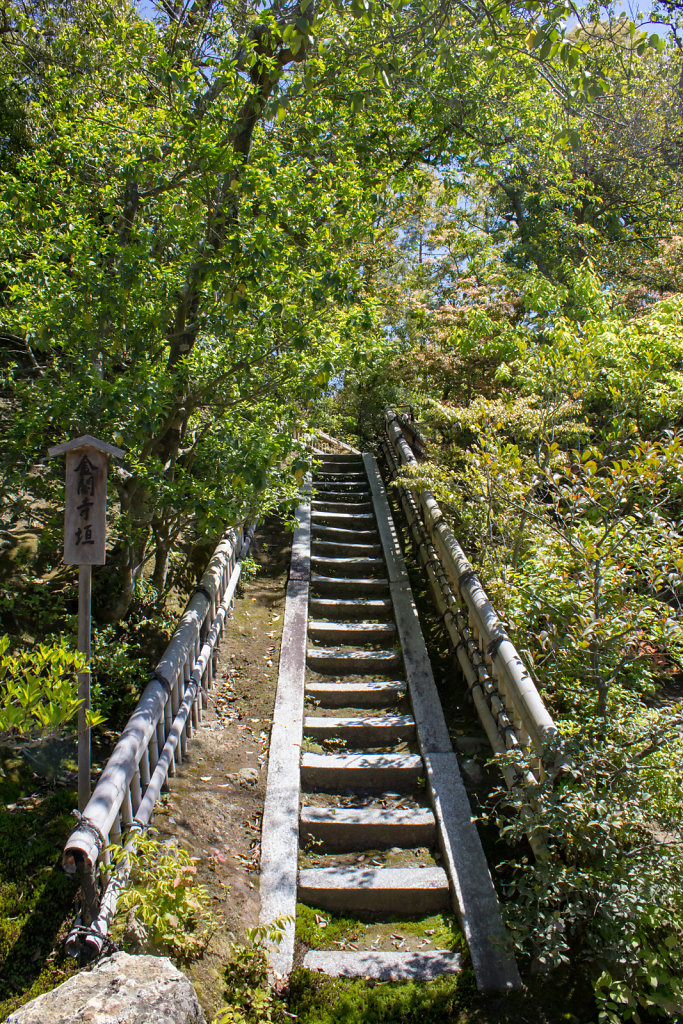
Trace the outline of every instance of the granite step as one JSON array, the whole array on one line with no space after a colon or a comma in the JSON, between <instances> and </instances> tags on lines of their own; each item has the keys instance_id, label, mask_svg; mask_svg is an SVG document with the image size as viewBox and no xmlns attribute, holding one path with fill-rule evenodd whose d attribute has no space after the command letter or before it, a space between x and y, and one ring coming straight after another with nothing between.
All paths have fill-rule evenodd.
<instances>
[{"instance_id":1,"label":"granite step","mask_svg":"<svg viewBox=\"0 0 683 1024\"><path fill-rule=\"evenodd\" d=\"M346 682L337 681L331 682L307 682L305 692L308 697L317 701L325 708L340 707L348 708L359 707L388 707L395 703L406 692L407 684L400 680L388 680L390 681Z\"/></svg>"},{"instance_id":2,"label":"granite step","mask_svg":"<svg viewBox=\"0 0 683 1024\"><path fill-rule=\"evenodd\" d=\"M363 529L375 529L375 518L373 512L365 512L317 511L313 509L311 513L311 519L314 535L318 524L325 526L338 527L352 530L356 528Z\"/></svg>"},{"instance_id":3,"label":"granite step","mask_svg":"<svg viewBox=\"0 0 683 1024\"><path fill-rule=\"evenodd\" d=\"M368 503L371 499L370 492L366 489L340 489L339 485L331 484L327 485L321 484L315 486L313 494L313 500L318 501L323 500L326 502L338 503L351 502L355 503L362 502Z\"/></svg>"},{"instance_id":4,"label":"granite step","mask_svg":"<svg viewBox=\"0 0 683 1024\"><path fill-rule=\"evenodd\" d=\"M379 539L379 535L376 529L351 529L337 528L333 526L314 525L312 529L312 542L315 543L319 540L324 541L378 545L380 543Z\"/></svg>"},{"instance_id":5,"label":"granite step","mask_svg":"<svg viewBox=\"0 0 683 1024\"><path fill-rule=\"evenodd\" d=\"M347 651L341 651L330 648L315 648L309 647L307 651L306 663L313 671L329 674L359 674L390 673L401 667L401 657L397 652L388 650L370 651L359 650Z\"/></svg>"},{"instance_id":6,"label":"granite step","mask_svg":"<svg viewBox=\"0 0 683 1024\"><path fill-rule=\"evenodd\" d=\"M309 637L316 642L338 644L344 645L370 643L392 643L396 635L396 626L390 622L353 621L349 622L310 620L308 627Z\"/></svg>"},{"instance_id":7,"label":"granite step","mask_svg":"<svg viewBox=\"0 0 683 1024\"><path fill-rule=\"evenodd\" d=\"M340 476L339 478L331 480L322 480L318 477L313 484L313 490L327 493L330 491L338 490L344 494L362 492L370 495L367 480L349 480L344 476Z\"/></svg>"},{"instance_id":8,"label":"granite step","mask_svg":"<svg viewBox=\"0 0 683 1024\"><path fill-rule=\"evenodd\" d=\"M330 466L315 475L313 482L313 486L323 482L333 482L358 483L367 486L367 476L363 470L346 471L339 467Z\"/></svg>"},{"instance_id":9,"label":"granite step","mask_svg":"<svg viewBox=\"0 0 683 1024\"><path fill-rule=\"evenodd\" d=\"M298 897L303 902L322 909L341 912L399 913L403 915L417 913L426 914L448 909L450 905L450 891L446 872L440 868L379 868L362 865L349 867L331 867L299 870Z\"/></svg>"},{"instance_id":10,"label":"granite step","mask_svg":"<svg viewBox=\"0 0 683 1024\"><path fill-rule=\"evenodd\" d=\"M335 597L346 597L350 596L360 598L364 595L389 593L389 581L384 577L336 577L313 573L311 577L311 588L317 594Z\"/></svg>"},{"instance_id":11,"label":"granite step","mask_svg":"<svg viewBox=\"0 0 683 1024\"><path fill-rule=\"evenodd\" d=\"M362 556L356 557L338 557L323 555L311 554L311 565L314 572L330 576L338 575L343 577L358 576L371 576L386 571L386 564L383 558Z\"/></svg>"},{"instance_id":12,"label":"granite step","mask_svg":"<svg viewBox=\"0 0 683 1024\"><path fill-rule=\"evenodd\" d=\"M372 502L365 500L354 502L347 499L336 501L318 500L314 498L311 502L312 513L317 513L321 512L326 513L351 514L362 513L371 514L373 510Z\"/></svg>"},{"instance_id":13,"label":"granite step","mask_svg":"<svg viewBox=\"0 0 683 1024\"><path fill-rule=\"evenodd\" d=\"M392 614L392 603L390 599L376 598L352 598L344 599L311 597L309 604L309 611L311 615L329 618L361 619L378 618L390 618Z\"/></svg>"},{"instance_id":14,"label":"granite step","mask_svg":"<svg viewBox=\"0 0 683 1024\"><path fill-rule=\"evenodd\" d=\"M323 471L331 466L341 469L347 469L351 471L364 468L364 462L362 454L347 452L338 453L330 452L315 455L315 460L319 465L316 470L316 474Z\"/></svg>"},{"instance_id":15,"label":"granite step","mask_svg":"<svg viewBox=\"0 0 683 1024\"><path fill-rule=\"evenodd\" d=\"M405 753L386 753L320 754L304 753L301 760L301 784L304 789L314 789L329 793L351 789L409 793L417 789L419 780L425 778L425 768L420 755Z\"/></svg>"},{"instance_id":16,"label":"granite step","mask_svg":"<svg viewBox=\"0 0 683 1024\"><path fill-rule=\"evenodd\" d=\"M343 541L331 541L312 537L312 554L324 557L365 557L376 558L381 557L382 553L381 545L369 543L350 543Z\"/></svg>"},{"instance_id":17,"label":"granite step","mask_svg":"<svg viewBox=\"0 0 683 1024\"><path fill-rule=\"evenodd\" d=\"M405 980L424 981L434 980L446 974L454 974L462 971L462 958L460 954L447 950L432 950L401 952L397 951L389 952L369 950L347 951L311 950L305 954L303 964L306 969L320 972L332 977L367 978L380 981L401 981Z\"/></svg>"},{"instance_id":18,"label":"granite step","mask_svg":"<svg viewBox=\"0 0 683 1024\"><path fill-rule=\"evenodd\" d=\"M300 841L320 844L324 850L346 851L400 847L406 848L429 847L436 842L436 825L433 812L428 808L413 809L386 807L375 805L358 807L306 805L302 807L300 818Z\"/></svg>"},{"instance_id":19,"label":"granite step","mask_svg":"<svg viewBox=\"0 0 683 1024\"><path fill-rule=\"evenodd\" d=\"M344 740L358 746L378 747L413 738L415 734L415 721L411 715L384 714L380 716L335 716L309 715L304 718L304 734L312 739L325 740Z\"/></svg>"}]
</instances>

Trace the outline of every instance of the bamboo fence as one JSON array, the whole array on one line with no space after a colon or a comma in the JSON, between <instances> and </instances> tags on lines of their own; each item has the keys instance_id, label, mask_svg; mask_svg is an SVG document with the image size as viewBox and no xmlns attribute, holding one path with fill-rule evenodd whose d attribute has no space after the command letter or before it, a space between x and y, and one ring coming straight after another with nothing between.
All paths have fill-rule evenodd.
<instances>
[{"instance_id":1,"label":"bamboo fence","mask_svg":"<svg viewBox=\"0 0 683 1024\"><path fill-rule=\"evenodd\" d=\"M408 420L388 408L385 412L385 436L382 446L390 476L398 481L398 496L421 563L429 582L434 601L451 641L478 715L494 753L504 755L510 751L519 751L523 768L501 757L502 772L509 788L519 784L533 785L548 772L556 772L557 729L541 698L533 681L463 550L450 529L436 500L428 490L410 486L400 475L402 467L418 465L414 450L421 453L425 450L419 432Z\"/></svg>"},{"instance_id":2,"label":"bamboo fence","mask_svg":"<svg viewBox=\"0 0 683 1024\"><path fill-rule=\"evenodd\" d=\"M192 732L201 721L214 680L220 640L241 573L241 562L247 553L255 528L229 529L217 547L180 620L177 627L136 708L122 732L86 806L66 844L61 862L66 873L81 876L81 912L65 943L68 954L75 956L82 951L94 956L100 953L116 909L117 898L127 879L128 857L123 858L101 894L99 868L110 861L106 846L119 843L129 853L134 851L138 835L149 823L162 787L183 761Z\"/></svg>"}]
</instances>

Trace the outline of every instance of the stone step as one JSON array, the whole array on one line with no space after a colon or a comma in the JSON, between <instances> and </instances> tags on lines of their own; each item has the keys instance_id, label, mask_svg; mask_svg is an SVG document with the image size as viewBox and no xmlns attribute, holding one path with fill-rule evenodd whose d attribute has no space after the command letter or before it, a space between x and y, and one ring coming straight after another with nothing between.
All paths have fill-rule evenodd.
<instances>
[{"instance_id":1,"label":"stone step","mask_svg":"<svg viewBox=\"0 0 683 1024\"><path fill-rule=\"evenodd\" d=\"M313 487L315 491L319 491L327 493L336 489L345 494L362 492L369 495L370 493L367 480L349 480L345 477L339 477L338 479L326 480L316 479Z\"/></svg>"},{"instance_id":2,"label":"stone step","mask_svg":"<svg viewBox=\"0 0 683 1024\"><path fill-rule=\"evenodd\" d=\"M374 529L367 530L357 529L350 529L336 528L332 526L314 525L312 531L312 541L316 542L317 540L354 543L363 544L371 544L375 545L379 544L379 533Z\"/></svg>"},{"instance_id":3,"label":"stone step","mask_svg":"<svg viewBox=\"0 0 683 1024\"><path fill-rule=\"evenodd\" d=\"M368 577L336 577L313 573L311 577L311 588L318 594L336 597L352 596L357 598L361 595L389 593L389 581L383 577L372 578Z\"/></svg>"},{"instance_id":4,"label":"stone step","mask_svg":"<svg viewBox=\"0 0 683 1024\"><path fill-rule=\"evenodd\" d=\"M390 618L392 614L392 603L390 599L376 598L351 598L345 599L312 597L309 603L309 614L323 617L353 619L382 618Z\"/></svg>"},{"instance_id":5,"label":"stone step","mask_svg":"<svg viewBox=\"0 0 683 1024\"><path fill-rule=\"evenodd\" d=\"M367 978L383 981L400 981L404 980L427 981L436 979L445 974L454 974L462 971L462 958L460 954L445 950L431 950L402 952L366 951L353 951L311 950L304 957L303 965L308 970L321 972L332 977Z\"/></svg>"},{"instance_id":6,"label":"stone step","mask_svg":"<svg viewBox=\"0 0 683 1024\"><path fill-rule=\"evenodd\" d=\"M359 503L372 506L372 498L367 491L353 491L347 492L339 489L338 485L330 481L326 482L331 485L326 491L320 491L314 486L311 496L311 502L313 507L320 503L326 503L334 505L343 505L348 503L352 503L356 507ZM336 494L340 494L340 497L335 497Z\"/></svg>"},{"instance_id":7,"label":"stone step","mask_svg":"<svg viewBox=\"0 0 683 1024\"><path fill-rule=\"evenodd\" d=\"M386 568L384 558L368 557L334 557L322 555L311 554L311 564L313 571L330 576L340 575L344 577L373 575L381 573Z\"/></svg>"},{"instance_id":8,"label":"stone step","mask_svg":"<svg viewBox=\"0 0 683 1024\"><path fill-rule=\"evenodd\" d=\"M342 457L331 457L323 458L319 456L315 457L318 464L315 468L313 474L314 477L320 474L331 470L339 472L346 472L353 473L365 471L365 463L361 454L351 457L347 460ZM330 456L331 452L326 454Z\"/></svg>"},{"instance_id":9,"label":"stone step","mask_svg":"<svg viewBox=\"0 0 683 1024\"><path fill-rule=\"evenodd\" d=\"M365 463L362 454L346 453L331 453L329 452L322 455L315 455L315 461L319 464L314 471L314 475L326 471L330 468L352 472L364 471L365 467Z\"/></svg>"},{"instance_id":10,"label":"stone step","mask_svg":"<svg viewBox=\"0 0 683 1024\"><path fill-rule=\"evenodd\" d=\"M371 681L363 683L341 682L310 682L306 684L306 695L317 701L324 707L386 707L396 702L407 689L407 685L404 681L393 680L391 681Z\"/></svg>"},{"instance_id":11,"label":"stone step","mask_svg":"<svg viewBox=\"0 0 683 1024\"><path fill-rule=\"evenodd\" d=\"M354 502L347 499L335 501L318 500L314 498L311 502L311 508L313 513L317 512L347 514L364 513L371 514L373 510L373 506L371 502L367 501L362 501Z\"/></svg>"},{"instance_id":12,"label":"stone step","mask_svg":"<svg viewBox=\"0 0 683 1024\"><path fill-rule=\"evenodd\" d=\"M326 504L349 504L358 505L359 503L367 505L370 503L370 496L368 491L341 491L337 489L333 490L319 490L316 488L313 499L316 505L322 502Z\"/></svg>"},{"instance_id":13,"label":"stone step","mask_svg":"<svg viewBox=\"0 0 683 1024\"><path fill-rule=\"evenodd\" d=\"M378 558L382 556L382 549L380 544L349 543L344 541L330 541L312 537L312 554L324 557L365 557Z\"/></svg>"},{"instance_id":14,"label":"stone step","mask_svg":"<svg viewBox=\"0 0 683 1024\"><path fill-rule=\"evenodd\" d=\"M375 525L375 519L374 514L366 512L361 512L349 513L337 511L317 511L314 509L311 513L311 520L314 534L315 534L317 525L340 527L346 529L352 530L356 528L363 529L374 529Z\"/></svg>"},{"instance_id":15,"label":"stone step","mask_svg":"<svg viewBox=\"0 0 683 1024\"><path fill-rule=\"evenodd\" d=\"M345 851L399 847L431 847L436 841L436 828L434 814L429 808L411 809L386 808L379 805L360 807L316 806L302 806L300 821L300 840L302 844L308 841L320 843L328 850Z\"/></svg>"},{"instance_id":16,"label":"stone step","mask_svg":"<svg viewBox=\"0 0 683 1024\"><path fill-rule=\"evenodd\" d=\"M391 643L396 635L396 626L390 622L340 622L311 620L308 626L309 637L316 642L339 644L358 644L379 642Z\"/></svg>"},{"instance_id":17,"label":"stone step","mask_svg":"<svg viewBox=\"0 0 683 1024\"><path fill-rule=\"evenodd\" d=\"M411 715L396 715L387 714L379 716L326 716L316 715L306 716L304 720L304 734L312 739L340 739L352 742L356 745L377 747L412 738L415 734L415 721Z\"/></svg>"},{"instance_id":18,"label":"stone step","mask_svg":"<svg viewBox=\"0 0 683 1024\"><path fill-rule=\"evenodd\" d=\"M333 911L413 914L417 913L426 914L448 909L450 905L450 892L446 873L440 868L380 868L361 865L349 867L334 867L299 870L298 897L300 901L316 907Z\"/></svg>"},{"instance_id":19,"label":"stone step","mask_svg":"<svg viewBox=\"0 0 683 1024\"><path fill-rule=\"evenodd\" d=\"M377 651L356 650L352 651L340 651L330 648L313 648L309 647L307 651L306 664L314 671L330 674L361 674L386 673L393 672L401 666L401 658L397 652L385 650Z\"/></svg>"},{"instance_id":20,"label":"stone step","mask_svg":"<svg viewBox=\"0 0 683 1024\"><path fill-rule=\"evenodd\" d=\"M363 754L318 754L304 753L301 759L301 783L304 788L332 792L349 789L376 790L390 792L412 792L417 788L418 780L425 777L425 768L420 755L403 753Z\"/></svg>"},{"instance_id":21,"label":"stone step","mask_svg":"<svg viewBox=\"0 0 683 1024\"><path fill-rule=\"evenodd\" d=\"M313 481L314 486L321 482L359 483L367 486L367 476L363 470L347 470L341 467L330 466L316 474Z\"/></svg>"}]
</instances>

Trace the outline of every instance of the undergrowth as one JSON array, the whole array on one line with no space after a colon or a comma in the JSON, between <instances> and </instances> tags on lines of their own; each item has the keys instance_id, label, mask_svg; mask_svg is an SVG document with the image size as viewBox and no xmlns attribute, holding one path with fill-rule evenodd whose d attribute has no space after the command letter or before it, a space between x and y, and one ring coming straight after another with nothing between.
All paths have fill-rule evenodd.
<instances>
[{"instance_id":1,"label":"undergrowth","mask_svg":"<svg viewBox=\"0 0 683 1024\"><path fill-rule=\"evenodd\" d=\"M430 982L370 983L365 979L352 979L330 978L298 967L290 977L289 1010L295 1014L300 1024L425 1024L439 1024L471 1020L467 1008L477 996L474 976L469 970L455 976L444 976Z\"/></svg>"},{"instance_id":2,"label":"undergrowth","mask_svg":"<svg viewBox=\"0 0 683 1024\"><path fill-rule=\"evenodd\" d=\"M63 789L47 793L42 789L2 807L0 811L0 1019L27 1001L59 984L75 971L75 964L64 957L62 946L70 924L75 892L73 881L61 869L61 850L74 824L70 813L76 797L71 790ZM8 791L14 798L21 781L13 778L13 771L8 768L0 786L0 795L6 800Z\"/></svg>"}]
</instances>

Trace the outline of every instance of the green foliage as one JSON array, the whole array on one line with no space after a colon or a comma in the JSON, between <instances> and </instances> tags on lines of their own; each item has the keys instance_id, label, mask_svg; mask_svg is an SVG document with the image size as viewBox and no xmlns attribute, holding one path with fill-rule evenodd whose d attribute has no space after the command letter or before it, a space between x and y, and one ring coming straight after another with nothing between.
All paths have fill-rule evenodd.
<instances>
[{"instance_id":1,"label":"green foliage","mask_svg":"<svg viewBox=\"0 0 683 1024\"><path fill-rule=\"evenodd\" d=\"M333 1L290 10L258 3L209 7L200 21L192 10L161 4L154 19L143 18L126 0L55 5L7 3L0 69L9 83L0 100L0 117L13 141L11 162L0 166L0 286L2 317L0 379L5 444L0 462L0 500L8 515L18 520L25 505L57 507L58 466L35 467L50 442L88 431L126 447L125 466L113 472L108 565L96 573L95 602L102 618L114 622L126 614L137 594L161 601L169 585L169 565L187 531L217 532L223 524L295 500L295 468L286 460L308 407L327 395L330 382L375 362L382 345L381 303L397 299L384 274L395 259L403 223L430 185L426 165L459 166L510 158L507 141L534 86L545 96L577 104L604 91L604 72L584 40L566 34L564 6L455 5L446 16L437 2L421 7ZM630 59L651 44L635 28L633 37L614 34L613 48ZM398 300L395 317L405 337L423 314ZM548 120L539 100L531 115L536 128ZM14 130L21 125L31 145L25 145Z\"/></svg>"},{"instance_id":2,"label":"green foliage","mask_svg":"<svg viewBox=\"0 0 683 1024\"><path fill-rule=\"evenodd\" d=\"M75 716L81 703L77 695L77 673L86 669L86 660L80 654L69 649L63 640L53 644L39 644L30 649L11 654L9 650L10 642L8 635L0 638L0 733L7 737L30 736L60 729ZM89 713L87 717L92 726L104 720L95 713Z\"/></svg>"},{"instance_id":3,"label":"green foliage","mask_svg":"<svg viewBox=\"0 0 683 1024\"><path fill-rule=\"evenodd\" d=\"M113 625L95 625L91 645L92 680L91 695L93 709L102 716L109 730L115 731L121 728L133 710L148 680L150 664L154 664L170 637L175 624L168 615L161 613L145 614L135 609L129 615L126 621Z\"/></svg>"},{"instance_id":4,"label":"green foliage","mask_svg":"<svg viewBox=\"0 0 683 1024\"><path fill-rule=\"evenodd\" d=\"M520 947L544 971L580 959L591 971L601 1021L647 1020L661 1016L676 1020L683 1009L681 942L683 899L680 883L683 855L681 849L680 820L683 792L678 766L683 752L681 705L664 715L642 708L634 697L622 692L613 695L608 734L584 728L561 746L571 765L558 781L546 780L533 792L533 811L528 810L529 794L512 791L511 804L519 811L525 802L537 835L546 842L552 858L524 866L509 887L508 914ZM510 818L501 823L503 834L519 841L523 833L520 819Z\"/></svg>"},{"instance_id":5,"label":"green foliage","mask_svg":"<svg viewBox=\"0 0 683 1024\"><path fill-rule=\"evenodd\" d=\"M507 304L481 310L476 299L425 358L418 349L404 357L419 389L476 376L477 390L461 387L423 401L422 421L431 437L430 460L405 477L432 489L474 562L561 731L559 750L569 768L533 787L500 793L498 825L517 855L506 866L507 914L522 962L535 973L586 972L595 993L596 1015L603 1022L677 1020L681 1014L683 902L680 668L683 645L681 618L683 583L681 389L680 294L661 301L635 316L618 302L585 262L574 271L565 268L563 283L516 271L507 278ZM546 860L519 860L529 828L549 851ZM518 763L510 753L501 762Z\"/></svg>"},{"instance_id":6,"label":"green foliage","mask_svg":"<svg viewBox=\"0 0 683 1024\"><path fill-rule=\"evenodd\" d=\"M147 829L136 838L136 849L131 855L115 844L108 847L111 858L110 874L125 857L130 865L131 884L123 891L119 900L120 911L132 912L145 928L154 944L160 949L182 959L199 956L205 948L213 922L209 912L209 894L203 886L197 884L195 860L186 851L174 844L160 842L152 829Z\"/></svg>"},{"instance_id":7,"label":"green foliage","mask_svg":"<svg viewBox=\"0 0 683 1024\"><path fill-rule=\"evenodd\" d=\"M226 985L226 1004L215 1017L214 1024L283 1024L290 1017L277 993L271 986L268 975L267 945L277 945L284 937L284 929L290 918L280 917L270 925L247 929L247 944L234 943L224 974Z\"/></svg>"},{"instance_id":8,"label":"green foliage","mask_svg":"<svg viewBox=\"0 0 683 1024\"><path fill-rule=\"evenodd\" d=\"M259 572L260 567L251 555L249 555L241 560L241 573L240 580L243 584L253 580Z\"/></svg>"}]
</instances>

